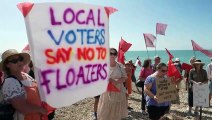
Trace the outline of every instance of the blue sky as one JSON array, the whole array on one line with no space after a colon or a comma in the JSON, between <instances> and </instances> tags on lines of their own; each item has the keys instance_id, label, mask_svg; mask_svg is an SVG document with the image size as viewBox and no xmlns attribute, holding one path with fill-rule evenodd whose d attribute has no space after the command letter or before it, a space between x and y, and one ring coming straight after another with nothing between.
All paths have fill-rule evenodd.
<instances>
[{"instance_id":1,"label":"blue sky","mask_svg":"<svg viewBox=\"0 0 212 120\"><path fill-rule=\"evenodd\" d=\"M111 6L118 9L118 12L114 13L110 18L110 46L117 48L118 44L120 40L121 36L127 41L133 44L130 50L146 50L143 35L143 33L151 33L155 35L155 31L156 23L159 22L168 24L165 36L157 35L157 50L164 50L164 48L168 48L170 50L192 50L191 39L201 46L206 49L211 49L212 39L212 0L68 0L30 0L26 1L20 0L2 0L0 6L0 13L1 17L0 22L0 46L1 44L0 53L8 49L14 48L21 51L28 42L25 26L24 19L19 11L16 6L19 2L34 2L38 3L45 2L78 2L87 3L104 6ZM150 50L154 50L154 48L147 48Z\"/></svg>"}]
</instances>

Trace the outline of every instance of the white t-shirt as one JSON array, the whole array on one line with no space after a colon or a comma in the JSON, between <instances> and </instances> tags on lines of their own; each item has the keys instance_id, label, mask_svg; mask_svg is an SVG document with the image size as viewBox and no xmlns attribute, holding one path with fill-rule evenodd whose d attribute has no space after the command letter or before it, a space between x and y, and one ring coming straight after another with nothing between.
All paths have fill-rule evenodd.
<instances>
[{"instance_id":1,"label":"white t-shirt","mask_svg":"<svg viewBox=\"0 0 212 120\"><path fill-rule=\"evenodd\" d=\"M5 81L3 85L2 90L4 100L8 102L12 99L16 97L25 96L26 98L26 92L23 86L32 86L33 80L28 74L24 73L23 73L26 77L28 79L22 80L21 79L22 86L22 88L20 83L17 79L10 77L5 79ZM14 120L24 120L24 118L23 114L19 113L21 112L16 111L14 114Z\"/></svg>"}]
</instances>

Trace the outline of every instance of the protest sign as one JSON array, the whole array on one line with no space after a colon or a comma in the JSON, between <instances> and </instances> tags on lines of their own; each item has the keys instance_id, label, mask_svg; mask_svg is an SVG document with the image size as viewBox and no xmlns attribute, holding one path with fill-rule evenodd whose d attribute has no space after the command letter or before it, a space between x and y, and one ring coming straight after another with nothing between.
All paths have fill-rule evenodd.
<instances>
[{"instance_id":1,"label":"protest sign","mask_svg":"<svg viewBox=\"0 0 212 120\"><path fill-rule=\"evenodd\" d=\"M157 79L156 82L156 87L157 91L156 95L158 99L158 103L160 103L170 101L176 100L176 94L177 94L175 85L176 84L172 83L171 78L168 78L164 79L166 78L160 78L162 79Z\"/></svg>"},{"instance_id":2,"label":"protest sign","mask_svg":"<svg viewBox=\"0 0 212 120\"><path fill-rule=\"evenodd\" d=\"M208 84L204 84L200 85L196 84L193 84L193 102L194 106L203 107L209 107L209 89Z\"/></svg>"},{"instance_id":3,"label":"protest sign","mask_svg":"<svg viewBox=\"0 0 212 120\"><path fill-rule=\"evenodd\" d=\"M24 3L17 5L24 15L30 48L35 69L35 77L38 81L41 99L54 107L61 107L70 105L84 98L98 95L106 91L108 83L109 59L109 13L107 7L96 6L87 4L75 3L38 3L34 4L30 3Z\"/></svg>"}]
</instances>

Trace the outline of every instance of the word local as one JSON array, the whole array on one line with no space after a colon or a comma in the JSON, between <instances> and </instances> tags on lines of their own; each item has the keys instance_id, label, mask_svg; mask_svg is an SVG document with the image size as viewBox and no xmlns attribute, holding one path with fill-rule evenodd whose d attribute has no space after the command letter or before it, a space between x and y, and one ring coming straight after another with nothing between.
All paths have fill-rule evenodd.
<instances>
[{"instance_id":1,"label":"word local","mask_svg":"<svg viewBox=\"0 0 212 120\"><path fill-rule=\"evenodd\" d=\"M100 18L101 14L101 10L99 8L98 11L94 11L93 9L89 9L89 12L86 11L82 9L78 10L74 10L71 8L66 8L63 13L63 18L62 18L65 24L73 24L74 22L79 24L82 25L87 25L92 24L94 26L100 26L104 27L106 25L102 22L101 22ZM51 24L54 25L62 25L62 20L56 20L55 17L54 9L51 7L50 6L49 13L50 11L50 16ZM97 14L95 17L95 13L93 12L97 12ZM59 14L61 13L57 13L55 14ZM105 12L104 10L103 12Z\"/></svg>"},{"instance_id":2,"label":"word local","mask_svg":"<svg viewBox=\"0 0 212 120\"><path fill-rule=\"evenodd\" d=\"M50 94L51 92L49 84L56 84L56 89L58 90L65 89L68 87L76 86L81 83L82 84L90 84L99 80L106 80L107 76L107 70L106 72L107 67L107 63L103 63L105 64L88 64L84 66L79 66L79 69L77 69L73 67L71 67L67 69L48 69L39 71L40 77L39 75L41 82L41 86L45 87L46 89L47 94Z\"/></svg>"}]
</instances>

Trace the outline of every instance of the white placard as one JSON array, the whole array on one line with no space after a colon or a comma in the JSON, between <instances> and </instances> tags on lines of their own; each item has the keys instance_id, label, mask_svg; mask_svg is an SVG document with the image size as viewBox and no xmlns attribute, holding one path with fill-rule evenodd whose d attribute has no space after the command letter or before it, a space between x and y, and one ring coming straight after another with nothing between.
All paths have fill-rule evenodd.
<instances>
[{"instance_id":1,"label":"white placard","mask_svg":"<svg viewBox=\"0 0 212 120\"><path fill-rule=\"evenodd\" d=\"M209 107L209 88L208 84L204 84L200 85L196 84L193 84L193 104L194 106Z\"/></svg>"}]
</instances>

